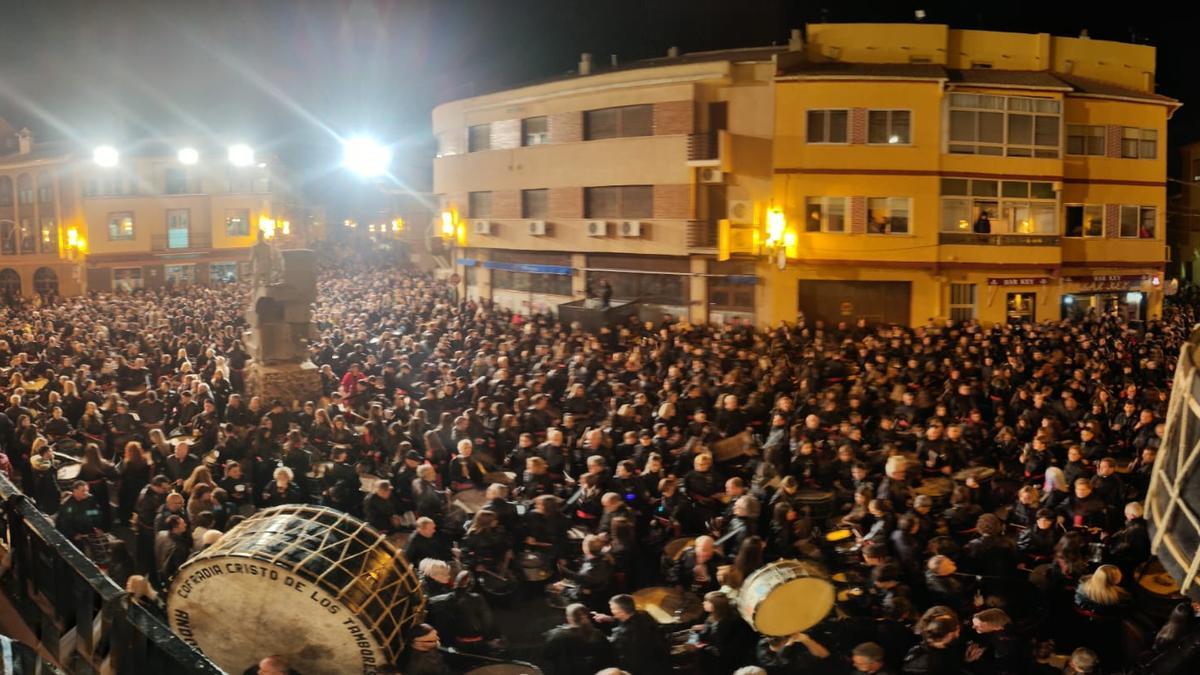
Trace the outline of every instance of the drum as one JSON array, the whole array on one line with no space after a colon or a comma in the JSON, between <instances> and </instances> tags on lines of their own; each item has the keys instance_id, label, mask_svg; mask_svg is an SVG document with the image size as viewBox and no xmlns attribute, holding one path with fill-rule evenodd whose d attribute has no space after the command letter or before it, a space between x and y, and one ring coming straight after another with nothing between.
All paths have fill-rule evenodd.
<instances>
[{"instance_id":1,"label":"drum","mask_svg":"<svg viewBox=\"0 0 1200 675\"><path fill-rule=\"evenodd\" d=\"M1157 560L1150 560L1139 566L1134 575L1136 583L1135 592L1137 606L1146 615L1159 623L1165 622L1176 605L1187 600L1180 592L1180 585L1165 570L1161 562Z\"/></svg>"},{"instance_id":2,"label":"drum","mask_svg":"<svg viewBox=\"0 0 1200 675\"><path fill-rule=\"evenodd\" d=\"M523 663L512 662L508 663L497 663L466 671L466 675L542 675L543 671L533 665Z\"/></svg>"},{"instance_id":3,"label":"drum","mask_svg":"<svg viewBox=\"0 0 1200 675\"><path fill-rule=\"evenodd\" d=\"M925 495L930 497L936 506L947 506L955 483L950 478L940 477L930 477L923 480L920 485L913 490L915 495Z\"/></svg>"},{"instance_id":4,"label":"drum","mask_svg":"<svg viewBox=\"0 0 1200 675\"><path fill-rule=\"evenodd\" d=\"M665 546L663 552L663 557L670 560L677 561L681 558L685 550L690 547L695 543L695 538L682 537L674 539Z\"/></svg>"},{"instance_id":5,"label":"drum","mask_svg":"<svg viewBox=\"0 0 1200 675\"><path fill-rule=\"evenodd\" d=\"M694 594L668 587L648 587L632 593L637 609L647 612L660 625L691 625L699 621L704 615L703 605L700 598Z\"/></svg>"},{"instance_id":6,"label":"drum","mask_svg":"<svg viewBox=\"0 0 1200 675\"><path fill-rule=\"evenodd\" d=\"M859 543L852 530L848 529L838 529L826 533L825 538L827 545L831 547L834 555L844 565L849 566L860 562L859 554L860 548Z\"/></svg>"},{"instance_id":7,"label":"drum","mask_svg":"<svg viewBox=\"0 0 1200 675\"><path fill-rule=\"evenodd\" d=\"M759 632L768 636L784 636L803 631L820 622L834 606L834 589L824 568L814 562L797 560L780 560L756 570L742 584L737 607L742 617Z\"/></svg>"},{"instance_id":8,"label":"drum","mask_svg":"<svg viewBox=\"0 0 1200 675\"><path fill-rule=\"evenodd\" d=\"M529 582L540 582L545 581L553 575L554 563L550 555L541 551L527 550L518 555L518 563L523 577Z\"/></svg>"},{"instance_id":9,"label":"drum","mask_svg":"<svg viewBox=\"0 0 1200 675\"><path fill-rule=\"evenodd\" d=\"M753 456L755 453L753 437L751 431L747 430L733 436L712 443L710 447L712 452L714 461L719 463L731 461L746 456Z\"/></svg>"},{"instance_id":10,"label":"drum","mask_svg":"<svg viewBox=\"0 0 1200 675\"><path fill-rule=\"evenodd\" d=\"M485 474L483 481L489 485L496 483L502 484L506 486L511 487L516 484L516 473L509 471L496 471Z\"/></svg>"},{"instance_id":11,"label":"drum","mask_svg":"<svg viewBox=\"0 0 1200 675\"><path fill-rule=\"evenodd\" d=\"M376 475L368 473L359 474L361 492L369 494L374 492L376 484L383 479Z\"/></svg>"},{"instance_id":12,"label":"drum","mask_svg":"<svg viewBox=\"0 0 1200 675\"><path fill-rule=\"evenodd\" d=\"M794 502L802 509L807 510L814 521L820 522L825 520L832 514L834 506L834 493L829 491L802 489L796 492Z\"/></svg>"},{"instance_id":13,"label":"drum","mask_svg":"<svg viewBox=\"0 0 1200 675\"><path fill-rule=\"evenodd\" d=\"M990 482L996 473L994 468L981 466L964 469L954 474L954 482L959 483L966 484L969 478L974 478L977 484L982 486Z\"/></svg>"},{"instance_id":14,"label":"drum","mask_svg":"<svg viewBox=\"0 0 1200 675\"><path fill-rule=\"evenodd\" d=\"M472 516L484 507L488 500L484 491L476 489L467 489L454 494L452 498L452 506Z\"/></svg>"},{"instance_id":15,"label":"drum","mask_svg":"<svg viewBox=\"0 0 1200 675\"><path fill-rule=\"evenodd\" d=\"M59 487L63 490L70 490L74 482L78 479L82 465L78 463L73 463L69 464L65 464L59 467L56 472L56 476Z\"/></svg>"},{"instance_id":16,"label":"drum","mask_svg":"<svg viewBox=\"0 0 1200 675\"><path fill-rule=\"evenodd\" d=\"M279 654L290 663L303 664L305 674L336 675L349 671L376 672L384 665L398 662L404 649L403 633L421 621L425 603L420 583L398 548L377 531L355 517L332 509L303 505L284 505L258 512L223 535L217 543L186 561L172 583L167 601L170 624L175 633L228 672L240 672L265 654Z\"/></svg>"}]
</instances>

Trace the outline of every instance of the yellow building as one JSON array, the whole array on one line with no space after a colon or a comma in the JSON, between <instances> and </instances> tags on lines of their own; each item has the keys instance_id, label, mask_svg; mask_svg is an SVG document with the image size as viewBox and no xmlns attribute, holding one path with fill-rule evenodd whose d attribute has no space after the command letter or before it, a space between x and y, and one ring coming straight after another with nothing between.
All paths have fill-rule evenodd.
<instances>
[{"instance_id":1,"label":"yellow building","mask_svg":"<svg viewBox=\"0 0 1200 675\"><path fill-rule=\"evenodd\" d=\"M521 310L542 310L583 296L588 285L608 278L617 298L637 298L695 322L750 318L760 325L805 317L830 322L860 319L916 324L932 319L1041 320L1111 309L1135 319L1160 314L1165 248L1165 122L1180 104L1154 92L1154 48L1081 38L958 30L931 24L815 24L785 47L670 56L595 73L586 54L576 76L445 104L432 113L439 145L433 183L459 248L454 258L466 293Z\"/></svg>"},{"instance_id":2,"label":"yellow building","mask_svg":"<svg viewBox=\"0 0 1200 675\"><path fill-rule=\"evenodd\" d=\"M299 211L288 191L278 163L270 158L244 157L236 167L227 159L226 149L147 140L131 147L114 148L115 154L98 164L91 151L68 144L35 144L28 130L16 132L0 122L0 137L13 139L0 153L0 293L27 296L48 292L71 295L88 290L103 291L230 280L242 274L258 227L285 241L301 243L304 228L291 226Z\"/></svg>"}]
</instances>

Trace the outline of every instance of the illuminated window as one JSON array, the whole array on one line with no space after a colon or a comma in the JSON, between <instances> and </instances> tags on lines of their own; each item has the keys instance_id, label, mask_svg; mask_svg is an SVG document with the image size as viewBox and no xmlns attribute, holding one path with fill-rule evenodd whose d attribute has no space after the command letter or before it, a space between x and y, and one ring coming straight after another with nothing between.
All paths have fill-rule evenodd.
<instances>
[{"instance_id":1,"label":"illuminated window","mask_svg":"<svg viewBox=\"0 0 1200 675\"><path fill-rule=\"evenodd\" d=\"M911 113L907 110L869 110L868 115L868 144L910 144L910 125Z\"/></svg>"},{"instance_id":2,"label":"illuminated window","mask_svg":"<svg viewBox=\"0 0 1200 675\"><path fill-rule=\"evenodd\" d=\"M842 233L846 232L846 197L808 197L806 201L805 218L805 232Z\"/></svg>"},{"instance_id":3,"label":"illuminated window","mask_svg":"<svg viewBox=\"0 0 1200 675\"><path fill-rule=\"evenodd\" d=\"M248 210L242 209L228 209L225 213L225 228L227 236L248 236L250 232L249 221L249 214Z\"/></svg>"},{"instance_id":4,"label":"illuminated window","mask_svg":"<svg viewBox=\"0 0 1200 675\"><path fill-rule=\"evenodd\" d=\"M126 240L132 240L134 237L134 217L132 213L128 212L109 213L109 238L111 241Z\"/></svg>"},{"instance_id":5,"label":"illuminated window","mask_svg":"<svg viewBox=\"0 0 1200 675\"><path fill-rule=\"evenodd\" d=\"M548 125L548 118L544 116L526 118L522 120L522 145L529 146L544 144L549 142Z\"/></svg>"},{"instance_id":6,"label":"illuminated window","mask_svg":"<svg viewBox=\"0 0 1200 675\"><path fill-rule=\"evenodd\" d=\"M1064 237L1104 237L1104 205L1071 204L1065 206Z\"/></svg>"},{"instance_id":7,"label":"illuminated window","mask_svg":"<svg viewBox=\"0 0 1200 675\"><path fill-rule=\"evenodd\" d=\"M911 199L904 197L873 197L868 199L868 209L867 234L897 234L895 235L909 234Z\"/></svg>"}]
</instances>

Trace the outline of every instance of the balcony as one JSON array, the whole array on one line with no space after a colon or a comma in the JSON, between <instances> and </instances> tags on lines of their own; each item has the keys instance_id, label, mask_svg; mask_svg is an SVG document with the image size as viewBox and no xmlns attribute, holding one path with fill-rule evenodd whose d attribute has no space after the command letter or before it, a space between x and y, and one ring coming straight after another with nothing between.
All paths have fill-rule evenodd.
<instances>
[{"instance_id":1,"label":"balcony","mask_svg":"<svg viewBox=\"0 0 1200 675\"><path fill-rule=\"evenodd\" d=\"M166 234L156 234L151 236L151 251L156 252L189 252L197 250L210 249L212 245L212 236L210 232L188 232L186 236L177 235L173 236Z\"/></svg>"},{"instance_id":2,"label":"balcony","mask_svg":"<svg viewBox=\"0 0 1200 675\"><path fill-rule=\"evenodd\" d=\"M687 145L687 158L690 165L697 166L718 165L721 159L721 132L717 131L706 132L689 134Z\"/></svg>"},{"instance_id":3,"label":"balcony","mask_svg":"<svg viewBox=\"0 0 1200 675\"><path fill-rule=\"evenodd\" d=\"M940 232L939 237L939 244L944 245L1010 246L1033 246L1056 247L1060 245L1060 237L1056 235L1016 234L979 234L968 232Z\"/></svg>"},{"instance_id":4,"label":"balcony","mask_svg":"<svg viewBox=\"0 0 1200 675\"><path fill-rule=\"evenodd\" d=\"M718 225L716 221L708 220L688 220L686 233L687 247L691 249L716 250L718 242Z\"/></svg>"}]
</instances>

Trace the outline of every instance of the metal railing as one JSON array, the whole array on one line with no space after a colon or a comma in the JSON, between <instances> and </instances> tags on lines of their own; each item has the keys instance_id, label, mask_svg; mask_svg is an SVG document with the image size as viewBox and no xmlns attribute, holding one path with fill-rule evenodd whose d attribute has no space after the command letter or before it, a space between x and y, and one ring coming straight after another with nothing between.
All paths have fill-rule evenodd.
<instances>
[{"instance_id":1,"label":"metal railing","mask_svg":"<svg viewBox=\"0 0 1200 675\"><path fill-rule=\"evenodd\" d=\"M695 249L707 249L716 248L718 243L718 225L716 221L710 220L687 220L686 239L688 248Z\"/></svg>"},{"instance_id":2,"label":"metal railing","mask_svg":"<svg viewBox=\"0 0 1200 675\"><path fill-rule=\"evenodd\" d=\"M172 242L168 234L155 234L151 236L151 246L153 251L157 252L168 251L187 251L195 249L207 249L212 247L212 236L210 232L189 232L185 242L177 242L180 243L186 243L186 246L171 246Z\"/></svg>"},{"instance_id":3,"label":"metal railing","mask_svg":"<svg viewBox=\"0 0 1200 675\"><path fill-rule=\"evenodd\" d=\"M716 160L720 158L720 144L719 131L706 132L689 134L687 147L688 155L688 161Z\"/></svg>"},{"instance_id":4,"label":"metal railing","mask_svg":"<svg viewBox=\"0 0 1200 675\"><path fill-rule=\"evenodd\" d=\"M1056 235L1020 234L980 234L968 232L940 232L939 237L939 244L946 245L978 245L1001 246L1060 246L1060 237Z\"/></svg>"},{"instance_id":5,"label":"metal railing","mask_svg":"<svg viewBox=\"0 0 1200 675\"><path fill-rule=\"evenodd\" d=\"M222 670L175 635L166 624L145 609L129 602L125 593L55 528L54 524L5 477L0 474L0 535L8 549L10 568L3 581L3 593L45 651L57 659L57 667L72 675L170 673L177 675L220 675Z\"/></svg>"}]
</instances>

